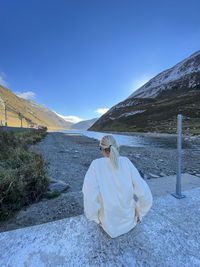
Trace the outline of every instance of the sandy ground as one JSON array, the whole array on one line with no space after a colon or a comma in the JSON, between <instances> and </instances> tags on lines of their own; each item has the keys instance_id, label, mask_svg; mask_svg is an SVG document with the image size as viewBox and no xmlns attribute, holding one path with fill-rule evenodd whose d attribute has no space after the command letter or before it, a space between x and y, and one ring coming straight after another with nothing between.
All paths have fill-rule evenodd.
<instances>
[{"instance_id":1,"label":"sandy ground","mask_svg":"<svg viewBox=\"0 0 200 267\"><path fill-rule=\"evenodd\" d=\"M44 140L33 147L31 149L42 154L47 164L48 162L48 174L50 178L63 181L70 185L70 187L67 191L56 198L52 199L48 199L44 198L40 201L27 207L25 207L8 220L0 223L0 232L20 228L27 226L43 223L55 220L78 215L83 214L83 198L81 191L85 174L92 160L96 158L102 157L101 151L99 149L99 140L78 135L67 135L63 133L49 133ZM176 174L176 170L177 154L176 149L157 148L149 147L134 147L120 146L120 154L128 157L138 169L144 179L158 179L165 176ZM195 149L185 149L183 152L183 171L195 175L200 176L200 163L199 156L200 152L199 147ZM199 144L197 139L192 139L189 141Z\"/></svg>"}]
</instances>

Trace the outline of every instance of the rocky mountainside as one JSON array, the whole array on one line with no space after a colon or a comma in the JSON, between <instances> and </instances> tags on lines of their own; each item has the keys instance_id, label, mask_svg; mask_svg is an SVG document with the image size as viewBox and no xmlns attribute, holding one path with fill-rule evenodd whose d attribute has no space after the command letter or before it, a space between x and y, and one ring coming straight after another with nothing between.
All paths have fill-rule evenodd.
<instances>
[{"instance_id":1,"label":"rocky mountainside","mask_svg":"<svg viewBox=\"0 0 200 267\"><path fill-rule=\"evenodd\" d=\"M71 129L80 130L86 130L92 126L98 119L99 118L95 118L90 120L81 121L72 125L71 128Z\"/></svg>"},{"instance_id":2,"label":"rocky mountainside","mask_svg":"<svg viewBox=\"0 0 200 267\"><path fill-rule=\"evenodd\" d=\"M109 131L122 131L145 132L163 132L174 133L176 130L176 118L179 113L184 114L184 131L200 134L200 50L189 57L169 69L164 71L153 78L123 101L114 106L97 121L89 130L94 130L98 131L102 130Z\"/></svg>"},{"instance_id":3,"label":"rocky mountainside","mask_svg":"<svg viewBox=\"0 0 200 267\"><path fill-rule=\"evenodd\" d=\"M36 127L40 125L48 127L49 130L65 129L69 129L71 127L72 123L66 121L55 114L55 113L44 106L36 103L36 102L24 99L17 96L10 90L0 85L0 126L1 124L5 125L5 109L6 107L7 121L8 126L20 127L22 122L23 127Z\"/></svg>"}]
</instances>

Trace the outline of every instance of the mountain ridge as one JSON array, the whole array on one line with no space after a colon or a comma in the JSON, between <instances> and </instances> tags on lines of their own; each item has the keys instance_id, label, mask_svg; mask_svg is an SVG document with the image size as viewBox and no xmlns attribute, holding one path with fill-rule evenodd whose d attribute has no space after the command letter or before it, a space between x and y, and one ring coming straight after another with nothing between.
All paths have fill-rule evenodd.
<instances>
[{"instance_id":1,"label":"mountain ridge","mask_svg":"<svg viewBox=\"0 0 200 267\"><path fill-rule=\"evenodd\" d=\"M176 133L176 126L177 114L181 113L185 116L184 129L192 133L200 133L200 70L200 51L197 51L171 68L160 73L153 78L149 80L146 84L139 88L134 92L129 97L115 105L97 121L94 124L89 130L98 131L114 131L157 132L161 132Z\"/></svg>"},{"instance_id":2,"label":"mountain ridge","mask_svg":"<svg viewBox=\"0 0 200 267\"><path fill-rule=\"evenodd\" d=\"M160 84L164 85L165 84L173 82L182 78L183 77L192 73L200 72L200 50L199 50L187 58L181 61L172 67L166 70L165 70L158 74L130 95L128 98L137 97L144 97L145 99L145 95L149 89L150 88L158 86L158 88ZM154 95L148 94L146 97L154 96L155 98L155 93L159 93L154 91ZM185 63L189 65L187 67L186 69ZM192 60L197 57L199 58L196 60ZM195 67L191 65L195 63ZM183 69L185 66L185 72ZM191 71L194 70L196 71Z\"/></svg>"},{"instance_id":3,"label":"mountain ridge","mask_svg":"<svg viewBox=\"0 0 200 267\"><path fill-rule=\"evenodd\" d=\"M0 86L0 124L5 125L5 107L6 105L7 123L8 126L21 127L21 125L24 127L31 127L46 126L50 130L65 129L65 130L70 128L72 124L67 122L58 116L52 111L43 105L39 104L34 101L24 99L19 97L15 94L9 89L1 85Z\"/></svg>"},{"instance_id":4,"label":"mountain ridge","mask_svg":"<svg viewBox=\"0 0 200 267\"><path fill-rule=\"evenodd\" d=\"M88 120L84 120L74 124L71 126L71 129L78 130L86 130L92 126L98 119L99 118L95 118Z\"/></svg>"}]
</instances>

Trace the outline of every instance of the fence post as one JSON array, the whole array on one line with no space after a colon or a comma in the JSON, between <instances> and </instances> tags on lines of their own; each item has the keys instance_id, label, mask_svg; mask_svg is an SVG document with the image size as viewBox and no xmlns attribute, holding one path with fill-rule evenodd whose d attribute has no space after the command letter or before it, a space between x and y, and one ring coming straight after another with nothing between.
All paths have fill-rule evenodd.
<instances>
[{"instance_id":1,"label":"fence post","mask_svg":"<svg viewBox=\"0 0 200 267\"><path fill-rule=\"evenodd\" d=\"M7 107L5 102L5 127L7 127Z\"/></svg>"},{"instance_id":2,"label":"fence post","mask_svg":"<svg viewBox=\"0 0 200 267\"><path fill-rule=\"evenodd\" d=\"M178 159L177 164L177 170L176 187L176 192L171 195L179 199L183 198L186 196L181 194L181 179L182 161L182 115L180 114L178 114L177 121L177 155Z\"/></svg>"}]
</instances>

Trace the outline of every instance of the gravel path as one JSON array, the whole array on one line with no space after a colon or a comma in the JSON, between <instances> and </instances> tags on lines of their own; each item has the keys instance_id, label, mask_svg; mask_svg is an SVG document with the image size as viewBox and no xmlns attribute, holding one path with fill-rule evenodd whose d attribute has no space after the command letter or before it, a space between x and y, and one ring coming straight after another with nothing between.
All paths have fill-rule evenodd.
<instances>
[{"instance_id":1,"label":"gravel path","mask_svg":"<svg viewBox=\"0 0 200 267\"><path fill-rule=\"evenodd\" d=\"M83 213L83 198L81 190L85 174L92 160L96 158L102 157L101 151L99 149L99 142L95 139L77 135L67 135L63 133L49 133L41 142L31 148L33 150L41 153L48 164L48 174L51 179L64 181L71 187L55 199L48 199L44 198L40 201L27 207L25 207L8 220L0 223L0 232L20 228L27 226L43 223L68 217L79 215ZM120 146L120 154L128 157L134 164L137 167L144 179L158 179L163 176L172 175L176 173L177 154L175 149L170 149L147 147L134 147ZM183 168L183 172L186 172L200 176L199 141L193 139L189 141L197 146L192 149L185 149L183 152L184 163Z\"/></svg>"}]
</instances>

